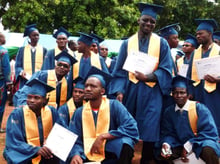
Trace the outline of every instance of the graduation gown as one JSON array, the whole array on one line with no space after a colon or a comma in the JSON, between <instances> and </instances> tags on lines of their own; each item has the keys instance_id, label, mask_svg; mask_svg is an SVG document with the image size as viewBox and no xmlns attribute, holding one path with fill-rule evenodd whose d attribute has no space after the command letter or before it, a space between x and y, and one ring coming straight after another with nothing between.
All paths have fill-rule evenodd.
<instances>
[{"instance_id":1,"label":"graduation gown","mask_svg":"<svg viewBox=\"0 0 220 164\"><path fill-rule=\"evenodd\" d=\"M184 110L183 110L181 114L180 111L175 111L175 104L167 108L166 109L162 118L161 132L161 136L160 145L161 145L165 142L167 142L172 147L183 146L188 140L192 144L192 148L198 159L203 147L208 146L213 148L218 156L220 156L220 146L218 142L218 134L216 126L212 116L210 112L207 107L203 104L199 103L196 103L196 109L198 118L197 123L197 136L195 136L191 128L191 126L189 122L188 111Z\"/></svg>"},{"instance_id":2,"label":"graduation gown","mask_svg":"<svg viewBox=\"0 0 220 164\"><path fill-rule=\"evenodd\" d=\"M129 145L133 148L135 143L139 140L137 125L136 122L126 109L119 101L115 100L110 100L110 122L109 133L112 135L118 137L115 139L107 141L105 147L105 151L111 152L116 154L118 158L120 155L121 149L123 144L125 143ZM69 160L71 160L74 155L80 155L82 159L86 159L83 148L83 140L82 117L82 113L83 107L79 107L75 112L70 122L69 129L73 132L77 134L78 136L76 143L71 151L71 152L69 156ZM97 116L95 112L93 110L93 114L94 120L97 120Z\"/></svg>"},{"instance_id":3,"label":"graduation gown","mask_svg":"<svg viewBox=\"0 0 220 164\"><path fill-rule=\"evenodd\" d=\"M25 129L24 117L24 113L22 108L15 108L17 109L13 110L9 117L7 122L6 135L6 145L3 154L8 163L31 163L32 158L36 157L36 153L38 152L41 147L37 146L33 146L27 143L27 141ZM36 118L38 123L38 127L34 127L39 129L39 133L41 146L43 146L44 139L43 136L43 129L42 120L41 116L37 118ZM53 124L56 122L60 123L59 121L59 117L57 112L53 107L49 107L52 113L52 118ZM41 161L42 163L46 163L42 157Z\"/></svg>"},{"instance_id":4,"label":"graduation gown","mask_svg":"<svg viewBox=\"0 0 220 164\"><path fill-rule=\"evenodd\" d=\"M32 63L24 63L24 53L25 47L21 47L18 52L16 56L15 71L16 79L19 80L20 84L19 82L19 88L22 88L23 86L27 81L27 80L21 77L20 76L21 71L25 70L24 69L24 64L31 64L33 67L34 63L35 65L37 61L35 60L36 58L36 50L35 53L31 52L32 56L33 54L34 60L32 58ZM42 46L43 50L43 57L42 62L43 60L42 64L44 62L45 56L47 52L47 49L43 47ZM34 72L32 72L32 74L38 71L40 70L34 70Z\"/></svg>"},{"instance_id":5,"label":"graduation gown","mask_svg":"<svg viewBox=\"0 0 220 164\"><path fill-rule=\"evenodd\" d=\"M128 52L127 53L128 45L128 40L124 41L121 46L116 64L112 74L114 78L110 84L109 89L110 94L115 94L118 92L124 93L123 103L136 120L137 121L140 137L143 141L147 141L152 142L159 140L160 123L160 119L162 107L162 99L163 95L169 95L171 86L172 75L171 73L172 65L172 61L170 49L168 44L166 40L160 37L160 45L159 64L157 70L153 73L157 76L158 81L154 87L150 87L143 82L139 81L139 82L135 84L128 80L128 72L122 69L127 56ZM141 44L139 39L139 50L143 52L148 52L149 39L147 39Z\"/></svg>"}]
</instances>

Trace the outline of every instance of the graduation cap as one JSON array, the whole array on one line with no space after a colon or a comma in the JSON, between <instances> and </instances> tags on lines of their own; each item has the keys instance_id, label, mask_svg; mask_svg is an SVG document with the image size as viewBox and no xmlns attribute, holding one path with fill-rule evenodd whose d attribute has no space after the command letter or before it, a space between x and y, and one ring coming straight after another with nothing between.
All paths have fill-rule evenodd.
<instances>
[{"instance_id":1,"label":"graduation cap","mask_svg":"<svg viewBox=\"0 0 220 164\"><path fill-rule=\"evenodd\" d=\"M174 34L178 35L178 33L181 29L179 25L179 23L175 23L175 24L168 25L162 28L157 31L159 35L163 37L167 37L171 35L175 35Z\"/></svg>"},{"instance_id":2,"label":"graduation cap","mask_svg":"<svg viewBox=\"0 0 220 164\"><path fill-rule=\"evenodd\" d=\"M218 28L218 25L215 19L195 19L196 23L198 26L196 30L196 31L205 30L206 30L213 33L214 30Z\"/></svg>"},{"instance_id":3,"label":"graduation cap","mask_svg":"<svg viewBox=\"0 0 220 164\"><path fill-rule=\"evenodd\" d=\"M77 60L71 55L66 51L65 50L59 53L59 54L55 56L55 59L58 61L67 62L70 66L77 62Z\"/></svg>"},{"instance_id":4,"label":"graduation cap","mask_svg":"<svg viewBox=\"0 0 220 164\"><path fill-rule=\"evenodd\" d=\"M176 51L177 55L181 57L185 55L185 53L183 51L179 50Z\"/></svg>"},{"instance_id":5,"label":"graduation cap","mask_svg":"<svg viewBox=\"0 0 220 164\"><path fill-rule=\"evenodd\" d=\"M162 10L163 6L158 5L154 4L150 4L141 2L139 4L139 10L141 14L141 16L144 15L148 15L154 18L155 19L157 18L157 14Z\"/></svg>"},{"instance_id":6,"label":"graduation cap","mask_svg":"<svg viewBox=\"0 0 220 164\"><path fill-rule=\"evenodd\" d=\"M198 43L196 37L191 34L187 34L186 38L184 42L186 42L191 43L196 49L198 47Z\"/></svg>"},{"instance_id":7,"label":"graduation cap","mask_svg":"<svg viewBox=\"0 0 220 164\"><path fill-rule=\"evenodd\" d=\"M84 82L85 82L83 78L79 76L73 80L74 86L74 88L84 89Z\"/></svg>"},{"instance_id":8,"label":"graduation cap","mask_svg":"<svg viewBox=\"0 0 220 164\"><path fill-rule=\"evenodd\" d=\"M80 35L79 39L77 40L82 42L89 46L93 43L93 39L95 38L87 34L82 32L78 32Z\"/></svg>"},{"instance_id":9,"label":"graduation cap","mask_svg":"<svg viewBox=\"0 0 220 164\"><path fill-rule=\"evenodd\" d=\"M28 36L32 33L30 32L37 31L39 30L36 28L36 24L32 24L27 26L26 25L23 37Z\"/></svg>"},{"instance_id":10,"label":"graduation cap","mask_svg":"<svg viewBox=\"0 0 220 164\"><path fill-rule=\"evenodd\" d=\"M65 35L67 38L71 35L65 28L61 27L53 34L54 39L55 38L56 38L60 35Z\"/></svg>"},{"instance_id":11,"label":"graduation cap","mask_svg":"<svg viewBox=\"0 0 220 164\"><path fill-rule=\"evenodd\" d=\"M48 85L44 82L38 79L39 78L35 78L30 80L25 84L31 88L28 90L28 94L39 95L45 97L47 93L55 89L55 88L52 87Z\"/></svg>"},{"instance_id":12,"label":"graduation cap","mask_svg":"<svg viewBox=\"0 0 220 164\"><path fill-rule=\"evenodd\" d=\"M93 39L94 41L99 43L99 44L104 41L104 39L97 35L93 33L91 33L90 36L91 36L95 39Z\"/></svg>"},{"instance_id":13,"label":"graduation cap","mask_svg":"<svg viewBox=\"0 0 220 164\"><path fill-rule=\"evenodd\" d=\"M213 34L213 38L219 40L220 40L220 31L215 31Z\"/></svg>"},{"instance_id":14,"label":"graduation cap","mask_svg":"<svg viewBox=\"0 0 220 164\"><path fill-rule=\"evenodd\" d=\"M190 84L194 83L194 81L186 77L179 75L178 75L174 77L172 81L172 88L177 88L175 87L183 88L187 88Z\"/></svg>"},{"instance_id":15,"label":"graduation cap","mask_svg":"<svg viewBox=\"0 0 220 164\"><path fill-rule=\"evenodd\" d=\"M92 66L87 74L86 79L85 77L85 81L90 77L95 77L99 79L102 85L102 87L103 87L105 88L108 84L112 78L113 77L109 74L93 66Z\"/></svg>"}]
</instances>

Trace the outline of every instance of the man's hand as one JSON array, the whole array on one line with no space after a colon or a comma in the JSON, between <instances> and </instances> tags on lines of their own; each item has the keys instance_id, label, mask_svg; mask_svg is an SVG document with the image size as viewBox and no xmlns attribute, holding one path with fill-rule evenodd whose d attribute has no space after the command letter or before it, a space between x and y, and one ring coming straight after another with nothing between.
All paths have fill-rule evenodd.
<instances>
[{"instance_id":1,"label":"man's hand","mask_svg":"<svg viewBox=\"0 0 220 164\"><path fill-rule=\"evenodd\" d=\"M205 80L211 83L219 83L220 82L220 78L217 78L210 75L205 75L204 77L204 81Z\"/></svg>"},{"instance_id":2,"label":"man's hand","mask_svg":"<svg viewBox=\"0 0 220 164\"><path fill-rule=\"evenodd\" d=\"M48 159L53 158L53 157L52 153L50 149L44 146L42 147L41 147L39 151L38 150L37 155L40 155L46 159Z\"/></svg>"},{"instance_id":3,"label":"man's hand","mask_svg":"<svg viewBox=\"0 0 220 164\"><path fill-rule=\"evenodd\" d=\"M187 152L185 148L184 147L181 155L181 161L185 163L188 163L189 161L189 159L187 157Z\"/></svg>"},{"instance_id":4,"label":"man's hand","mask_svg":"<svg viewBox=\"0 0 220 164\"><path fill-rule=\"evenodd\" d=\"M123 94L122 93L118 93L116 99L121 102L123 101Z\"/></svg>"},{"instance_id":5,"label":"man's hand","mask_svg":"<svg viewBox=\"0 0 220 164\"><path fill-rule=\"evenodd\" d=\"M101 154L100 150L102 145L103 145L104 140L105 140L103 136L101 135L99 135L96 139L91 148L90 153L92 156L94 152L96 154Z\"/></svg>"},{"instance_id":6,"label":"man's hand","mask_svg":"<svg viewBox=\"0 0 220 164\"><path fill-rule=\"evenodd\" d=\"M20 74L22 78L26 78L25 75L26 77L26 72L24 71L23 70Z\"/></svg>"},{"instance_id":7,"label":"man's hand","mask_svg":"<svg viewBox=\"0 0 220 164\"><path fill-rule=\"evenodd\" d=\"M72 159L70 164L83 164L83 160L82 159L79 155L75 155Z\"/></svg>"},{"instance_id":8,"label":"man's hand","mask_svg":"<svg viewBox=\"0 0 220 164\"><path fill-rule=\"evenodd\" d=\"M147 81L147 76L140 72L136 71L135 70L135 74L134 74L137 80L145 82Z\"/></svg>"},{"instance_id":9,"label":"man's hand","mask_svg":"<svg viewBox=\"0 0 220 164\"><path fill-rule=\"evenodd\" d=\"M161 156L167 159L172 155L171 149L169 145L168 144L164 144L162 145Z\"/></svg>"}]
</instances>

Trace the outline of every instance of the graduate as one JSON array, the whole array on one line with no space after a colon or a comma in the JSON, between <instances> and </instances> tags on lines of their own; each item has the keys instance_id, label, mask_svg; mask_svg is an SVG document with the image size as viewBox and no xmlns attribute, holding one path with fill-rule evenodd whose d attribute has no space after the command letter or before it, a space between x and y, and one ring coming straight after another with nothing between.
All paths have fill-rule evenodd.
<instances>
[{"instance_id":1,"label":"graduate","mask_svg":"<svg viewBox=\"0 0 220 164\"><path fill-rule=\"evenodd\" d=\"M60 123L58 113L53 107L45 105L47 104L46 94L55 88L53 88L50 86L43 82L35 78L27 82L27 85L31 87L28 92L27 101L27 105L21 108L17 108L13 110L9 117L7 122L6 135L6 144L3 155L5 159L6 159L8 163L32 163L36 164L40 163L45 164L53 163L54 164L59 163L59 159L55 157L52 153L44 144L44 143L48 136L55 122Z\"/></svg>"},{"instance_id":2,"label":"graduate","mask_svg":"<svg viewBox=\"0 0 220 164\"><path fill-rule=\"evenodd\" d=\"M218 129L218 133L220 134L220 106L218 102L219 102L220 98L220 78L209 74L205 75L203 79L200 80L198 77L195 64L195 60L206 58L216 57L219 56L220 52L220 46L213 42L213 32L218 26L217 22L213 19L196 19L196 24L197 22L198 26L196 30L196 36L199 46L193 53L193 57L189 65L188 73L187 73L189 78L190 78L195 82L190 90L190 94L192 94L193 100L198 101L206 105L211 112L216 124Z\"/></svg>"},{"instance_id":3,"label":"graduate","mask_svg":"<svg viewBox=\"0 0 220 164\"><path fill-rule=\"evenodd\" d=\"M216 44L220 45L220 31L215 31L213 34L213 39Z\"/></svg>"},{"instance_id":4,"label":"graduate","mask_svg":"<svg viewBox=\"0 0 220 164\"><path fill-rule=\"evenodd\" d=\"M74 80L74 86L72 94L72 97L63 105L59 107L58 111L60 118L61 122L62 120L63 126L64 126L68 128L69 126L70 119L71 119L76 109L82 106L84 101L84 88L83 79L79 77L78 78Z\"/></svg>"},{"instance_id":5,"label":"graduate","mask_svg":"<svg viewBox=\"0 0 220 164\"><path fill-rule=\"evenodd\" d=\"M88 74L88 78L86 78L84 93L85 99L89 101L83 105L84 106L76 110L71 120L69 128L70 130L78 135L78 138L69 156L71 164L77 163L82 164L87 161L93 161L105 163L106 162L122 164L130 164L133 156L134 150L133 151L134 145L139 139L138 135L138 131L136 122L123 105L117 100L109 99L104 96L105 88L111 77L107 74L100 70L94 67L92 67Z\"/></svg>"},{"instance_id":6,"label":"graduate","mask_svg":"<svg viewBox=\"0 0 220 164\"><path fill-rule=\"evenodd\" d=\"M16 56L15 69L16 80L19 81L19 88L22 88L23 86L27 81L31 75L38 71L42 69L42 66L44 62L46 53L47 53L47 49L38 44L39 38L39 32L37 28L36 29L36 24L32 24L25 27L25 29L23 37L28 37L29 40L27 45L23 47L19 48L18 52Z\"/></svg>"},{"instance_id":7,"label":"graduate","mask_svg":"<svg viewBox=\"0 0 220 164\"><path fill-rule=\"evenodd\" d=\"M100 45L104 40L104 39L97 35L93 33L91 33L90 36L94 38L92 43L90 47L90 50L94 52L94 53L99 55L100 53Z\"/></svg>"},{"instance_id":8,"label":"graduate","mask_svg":"<svg viewBox=\"0 0 220 164\"><path fill-rule=\"evenodd\" d=\"M56 39L57 47L55 47L55 48L48 51L45 57L45 61L42 68L44 70L54 69L55 67L55 56L56 56L62 52L62 51L66 51L72 55L73 57L74 55L69 51L68 51L67 47L68 41L68 37L71 35L65 28L61 27L56 31L54 32L53 37Z\"/></svg>"},{"instance_id":9,"label":"graduate","mask_svg":"<svg viewBox=\"0 0 220 164\"><path fill-rule=\"evenodd\" d=\"M124 40L121 46L116 64L112 74L114 77L110 85L109 93L117 95L117 99L122 102L137 121L140 137L143 141L143 146L141 164L155 161L153 153L154 142L159 140L160 119L162 108L162 101L163 95L169 95L171 86L172 77L171 70L172 66L172 62L170 48L166 40L153 33L155 27L157 14L162 8L162 6L151 4L140 3L139 7L141 14L140 18L138 20L139 27L139 31L135 34L126 40ZM146 53L151 56L156 58L157 63L153 72L146 75L140 72L136 71L134 73L123 70L123 66L128 55L130 51L134 51L134 49L137 54L140 51Z\"/></svg>"},{"instance_id":10,"label":"graduate","mask_svg":"<svg viewBox=\"0 0 220 164\"><path fill-rule=\"evenodd\" d=\"M193 81L182 76L176 76L173 80L172 91L172 95L176 103L166 108L162 118L161 129L160 149L161 159L168 161L171 161L175 159L180 157L183 162L190 162L187 156L189 153L194 152L197 158L201 157L200 158L205 161L206 164L219 164L220 150L220 146L218 140L218 134L216 126L214 121L212 115L209 110L204 104L194 101L190 101L188 98L188 92L187 88Z\"/></svg>"}]
</instances>

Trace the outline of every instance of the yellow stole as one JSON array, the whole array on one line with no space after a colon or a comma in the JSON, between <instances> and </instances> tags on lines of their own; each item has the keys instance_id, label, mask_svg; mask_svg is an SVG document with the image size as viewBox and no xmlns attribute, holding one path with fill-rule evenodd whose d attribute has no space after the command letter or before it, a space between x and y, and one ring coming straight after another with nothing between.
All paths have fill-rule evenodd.
<instances>
[{"instance_id":1,"label":"yellow stole","mask_svg":"<svg viewBox=\"0 0 220 164\"><path fill-rule=\"evenodd\" d=\"M90 108L90 103L88 102L84 105L82 113L82 122L83 132L84 150L85 154L89 160L94 161L102 161L105 157L105 152L104 150L106 141L104 141L104 142L100 149L101 154L95 154L91 155L90 152L92 146L94 142L99 135L104 133L108 133L110 125L110 104L108 99L104 97L102 98L102 102L98 112L97 123L95 127L95 125L91 107Z\"/></svg>"},{"instance_id":2,"label":"yellow stole","mask_svg":"<svg viewBox=\"0 0 220 164\"><path fill-rule=\"evenodd\" d=\"M71 99L67 101L67 105L69 114L69 119L71 120L72 117L74 112L75 112L76 108L75 104L74 103L73 98L71 98Z\"/></svg>"},{"instance_id":3,"label":"yellow stole","mask_svg":"<svg viewBox=\"0 0 220 164\"><path fill-rule=\"evenodd\" d=\"M197 123L198 117L196 109L196 102L194 101L190 101L190 103L188 111L188 116L191 128L195 136L197 136Z\"/></svg>"},{"instance_id":4,"label":"yellow stole","mask_svg":"<svg viewBox=\"0 0 220 164\"><path fill-rule=\"evenodd\" d=\"M108 57L107 56L105 62L108 68L110 67L112 59Z\"/></svg>"},{"instance_id":5,"label":"yellow stole","mask_svg":"<svg viewBox=\"0 0 220 164\"><path fill-rule=\"evenodd\" d=\"M63 76L61 83L61 89L60 94L63 94L60 97L60 106L64 104L67 100L67 92L68 86L67 88L68 83L67 85L67 80ZM47 84L55 88L56 88L56 77L55 70L48 70ZM57 107L56 100L56 89L52 91L47 94L49 96L49 100L48 105L50 105L56 108Z\"/></svg>"},{"instance_id":6,"label":"yellow stole","mask_svg":"<svg viewBox=\"0 0 220 164\"><path fill-rule=\"evenodd\" d=\"M23 109L24 117L25 131L27 143L33 146L41 146L40 143L39 131L38 126L37 118L34 112L26 105L25 105ZM53 124L52 115L51 111L48 106L45 106L45 107L41 109L41 117L42 121L43 129L44 140L48 137L49 133L52 128ZM32 162L33 164L37 164L40 162L41 158L41 156L40 155L33 159L32 158Z\"/></svg>"},{"instance_id":7,"label":"yellow stole","mask_svg":"<svg viewBox=\"0 0 220 164\"><path fill-rule=\"evenodd\" d=\"M181 67L184 63L184 57L182 57L178 59L177 62L177 69L179 73Z\"/></svg>"},{"instance_id":8,"label":"yellow stole","mask_svg":"<svg viewBox=\"0 0 220 164\"><path fill-rule=\"evenodd\" d=\"M160 37L157 35L153 33L152 33L150 37L150 39L148 49L148 55L150 55L156 58L157 58L158 62L156 63L158 63L155 67L154 69L155 71L158 67L159 61L160 49ZM128 50L127 48L128 55L130 54L129 52L133 50L134 51L138 52L139 50L139 44L138 37L138 33L135 34L129 38L128 43ZM133 73L129 72L129 80L136 84L138 81L135 77L135 75ZM147 85L151 87L155 87L153 86L157 83L155 82L145 82L146 84Z\"/></svg>"},{"instance_id":9,"label":"yellow stole","mask_svg":"<svg viewBox=\"0 0 220 164\"><path fill-rule=\"evenodd\" d=\"M55 47L54 52L54 56L56 56L60 53L63 52L57 47Z\"/></svg>"},{"instance_id":10,"label":"yellow stole","mask_svg":"<svg viewBox=\"0 0 220 164\"><path fill-rule=\"evenodd\" d=\"M24 61L23 68L24 66L24 71L29 74L32 75L32 60L31 55L32 57L31 52L31 48L30 44L29 44L25 46L24 49ZM35 57L35 72L39 71L39 69L40 71L43 63L43 47L39 45L38 45L34 48L36 48Z\"/></svg>"},{"instance_id":11,"label":"yellow stole","mask_svg":"<svg viewBox=\"0 0 220 164\"><path fill-rule=\"evenodd\" d=\"M192 84L195 86L197 86L200 82L200 81L197 75L196 69L195 62L193 62L192 69L192 78L190 78L196 82ZM209 56L209 57L213 57L218 55L220 50L219 46L215 43L213 43ZM209 93L215 90L216 90L216 83L209 83L209 82L205 80L205 84L204 87ZM202 45L200 45L195 51L193 60L195 61L195 60L203 58L202 57Z\"/></svg>"},{"instance_id":12,"label":"yellow stole","mask_svg":"<svg viewBox=\"0 0 220 164\"><path fill-rule=\"evenodd\" d=\"M80 62L83 55L82 53L78 53L76 56L76 58L78 62L73 65L73 79L77 78L79 76ZM91 55L90 57L91 65L92 66L94 66L101 70L102 70L101 64L100 60L99 55L95 54L94 52L90 51Z\"/></svg>"}]
</instances>

